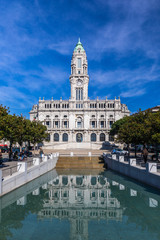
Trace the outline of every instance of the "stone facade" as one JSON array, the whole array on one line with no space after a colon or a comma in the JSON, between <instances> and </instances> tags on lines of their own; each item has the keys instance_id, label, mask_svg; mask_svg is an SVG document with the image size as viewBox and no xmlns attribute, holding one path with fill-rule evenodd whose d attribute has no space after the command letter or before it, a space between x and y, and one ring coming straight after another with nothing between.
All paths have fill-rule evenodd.
<instances>
[{"instance_id":1,"label":"stone facade","mask_svg":"<svg viewBox=\"0 0 160 240\"><path fill-rule=\"evenodd\" d=\"M106 100L99 100L98 98L95 100L90 100L88 97L88 85L89 81L88 68L88 64L85 50L79 40L74 50L71 62L71 73L70 78L71 92L71 96L69 100L53 100L53 98L50 100L46 100L40 98L38 104L33 106L32 110L30 112L30 121L39 120L43 122L47 127L48 131L50 134L50 141L45 143L45 148L57 148L61 149L72 148L90 148L97 149L101 148L104 142L111 140L109 136L109 131L113 122L122 118L127 115L127 117L130 113L126 105L121 103L120 98L112 100L104 99Z\"/></svg>"}]
</instances>

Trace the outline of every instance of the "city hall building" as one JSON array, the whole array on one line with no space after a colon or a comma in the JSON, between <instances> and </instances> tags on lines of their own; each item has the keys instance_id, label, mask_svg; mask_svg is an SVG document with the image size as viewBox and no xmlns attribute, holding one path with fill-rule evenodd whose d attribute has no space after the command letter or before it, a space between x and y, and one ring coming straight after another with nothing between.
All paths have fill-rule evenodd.
<instances>
[{"instance_id":1,"label":"city hall building","mask_svg":"<svg viewBox=\"0 0 160 240\"><path fill-rule=\"evenodd\" d=\"M54 100L53 98L50 100L46 100L40 98L38 104L34 105L30 113L30 121L37 120L42 121L47 127L50 138L49 137L49 142L44 142L44 147L50 149L84 148L100 149L105 143L111 140L109 134L110 129L112 124L116 121L124 117L129 115L130 113L126 105L121 103L120 98L112 100L104 99L106 100L99 100L98 98L95 100L90 100L88 96L88 87L89 81L88 68L88 64L86 54L81 42L79 40L73 52L71 63L71 74L69 78L70 79L71 93L71 97L67 100Z\"/></svg>"}]
</instances>

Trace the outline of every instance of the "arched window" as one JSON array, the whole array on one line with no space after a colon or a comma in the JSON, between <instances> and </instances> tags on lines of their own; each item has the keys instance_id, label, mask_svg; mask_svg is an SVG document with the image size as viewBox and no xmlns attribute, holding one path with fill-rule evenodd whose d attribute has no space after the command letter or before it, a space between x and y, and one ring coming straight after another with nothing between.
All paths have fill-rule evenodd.
<instances>
[{"instance_id":1,"label":"arched window","mask_svg":"<svg viewBox=\"0 0 160 240\"><path fill-rule=\"evenodd\" d=\"M55 142L59 142L59 135L60 134L56 133L54 135L54 140Z\"/></svg>"},{"instance_id":2,"label":"arched window","mask_svg":"<svg viewBox=\"0 0 160 240\"><path fill-rule=\"evenodd\" d=\"M93 133L91 135L91 142L96 142L96 135L97 134Z\"/></svg>"},{"instance_id":3,"label":"arched window","mask_svg":"<svg viewBox=\"0 0 160 240\"><path fill-rule=\"evenodd\" d=\"M62 137L63 141L64 142L68 142L68 134L66 133L64 133Z\"/></svg>"},{"instance_id":4,"label":"arched window","mask_svg":"<svg viewBox=\"0 0 160 240\"><path fill-rule=\"evenodd\" d=\"M82 142L83 140L83 135L81 133L77 133L76 136L76 142Z\"/></svg>"},{"instance_id":5,"label":"arched window","mask_svg":"<svg viewBox=\"0 0 160 240\"><path fill-rule=\"evenodd\" d=\"M106 134L102 133L100 135L100 141L103 142L105 141L105 135Z\"/></svg>"},{"instance_id":6,"label":"arched window","mask_svg":"<svg viewBox=\"0 0 160 240\"><path fill-rule=\"evenodd\" d=\"M62 183L63 185L67 185L68 183L68 177L67 176L63 176L62 179Z\"/></svg>"},{"instance_id":7,"label":"arched window","mask_svg":"<svg viewBox=\"0 0 160 240\"><path fill-rule=\"evenodd\" d=\"M91 177L91 185L96 185L97 181L97 178L95 177Z\"/></svg>"}]
</instances>

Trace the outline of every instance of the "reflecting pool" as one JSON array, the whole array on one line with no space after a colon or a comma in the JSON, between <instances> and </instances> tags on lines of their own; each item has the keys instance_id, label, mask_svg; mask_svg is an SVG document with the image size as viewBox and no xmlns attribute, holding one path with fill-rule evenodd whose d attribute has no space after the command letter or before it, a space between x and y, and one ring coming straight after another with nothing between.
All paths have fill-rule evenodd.
<instances>
[{"instance_id":1,"label":"reflecting pool","mask_svg":"<svg viewBox=\"0 0 160 240\"><path fill-rule=\"evenodd\" d=\"M121 240L119 239L127 240L138 239L151 240L156 240L160 239L160 225L159 221L160 215L160 192L147 187L146 185L139 184L125 177L116 174L110 171L100 173L93 171L62 171L58 173L54 170L33 181L5 196L0 199L0 240L60 240L66 239L75 240Z\"/></svg>"}]
</instances>

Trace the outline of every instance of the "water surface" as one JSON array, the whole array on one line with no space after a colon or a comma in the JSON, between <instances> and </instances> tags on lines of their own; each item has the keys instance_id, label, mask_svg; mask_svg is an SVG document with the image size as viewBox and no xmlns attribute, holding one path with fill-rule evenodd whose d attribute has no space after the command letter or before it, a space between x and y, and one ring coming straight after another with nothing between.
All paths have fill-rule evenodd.
<instances>
[{"instance_id":1,"label":"water surface","mask_svg":"<svg viewBox=\"0 0 160 240\"><path fill-rule=\"evenodd\" d=\"M90 171L90 172L85 171L77 172L64 171L57 173L55 171L48 173L26 185L1 198L0 201L1 206L0 217L0 240L54 240L68 240L66 239L75 240L95 240L131 240L133 239L156 240L160 239L160 226L159 222L160 212L160 192L141 184L134 182L127 178L108 171L100 173Z\"/></svg>"}]
</instances>

